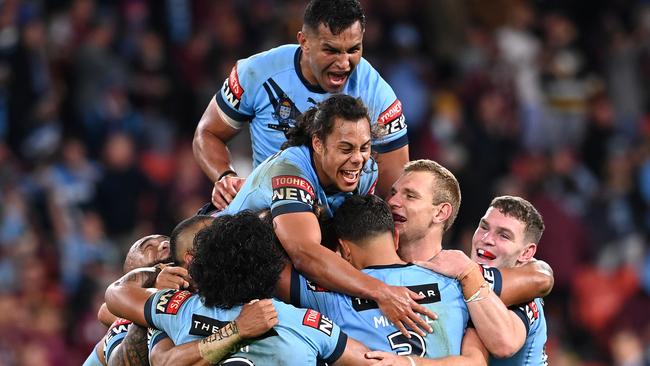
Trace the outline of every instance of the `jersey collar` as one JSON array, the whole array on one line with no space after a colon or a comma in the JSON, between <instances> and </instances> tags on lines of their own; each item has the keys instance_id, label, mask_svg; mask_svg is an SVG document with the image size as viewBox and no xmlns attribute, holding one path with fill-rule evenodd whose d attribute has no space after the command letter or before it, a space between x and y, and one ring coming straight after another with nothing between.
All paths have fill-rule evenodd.
<instances>
[{"instance_id":1,"label":"jersey collar","mask_svg":"<svg viewBox=\"0 0 650 366\"><path fill-rule=\"evenodd\" d=\"M300 46L298 46L295 53L294 58L294 67L298 77L306 88L311 92L316 93L323 94L327 93L321 86L317 84L315 85L310 83L304 76L301 69L300 64L300 59L302 52Z\"/></svg>"}]
</instances>

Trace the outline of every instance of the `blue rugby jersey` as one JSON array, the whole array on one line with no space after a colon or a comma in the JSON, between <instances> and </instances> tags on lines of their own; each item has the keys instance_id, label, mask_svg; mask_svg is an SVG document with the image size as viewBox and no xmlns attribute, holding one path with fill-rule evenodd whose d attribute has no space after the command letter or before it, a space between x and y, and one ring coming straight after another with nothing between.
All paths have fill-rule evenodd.
<instances>
[{"instance_id":1,"label":"blue rugby jersey","mask_svg":"<svg viewBox=\"0 0 650 366\"><path fill-rule=\"evenodd\" d=\"M500 366L519 366L523 365L538 366L543 366L548 365L547 358L545 351L545 346L547 339L547 327L543 307L543 299L537 298L530 302L510 307L510 310L515 312L526 326L527 337L521 349L510 358L499 359L491 357L489 364Z\"/></svg>"},{"instance_id":2,"label":"blue rugby jersey","mask_svg":"<svg viewBox=\"0 0 650 366\"><path fill-rule=\"evenodd\" d=\"M412 355L429 358L436 358L460 354L462 341L469 318L468 310L463 298L461 287L458 281L412 264L397 264L384 266L374 266L363 269L363 272L390 285L404 286L426 297L418 302L438 314L438 320L428 322L435 331L423 337L410 330L412 338L408 339L382 314L375 302L326 290L293 271L291 283L291 300L294 305L314 308L324 313L337 324L350 336L367 345L370 349L391 352L401 355Z\"/></svg>"},{"instance_id":3,"label":"blue rugby jersey","mask_svg":"<svg viewBox=\"0 0 650 366\"><path fill-rule=\"evenodd\" d=\"M279 150L282 144L286 141L285 132L294 125L297 117L308 109L331 95L318 86L310 85L302 74L299 64L301 50L298 45L293 44L278 47L238 61L225 81L220 91L216 93L215 99L220 109L229 118L226 122L239 129L244 122L250 122L250 128L254 167ZM372 124L383 127L384 134L373 142L373 149L380 153L390 152L408 144L407 129L401 103L392 89L363 57L350 76L342 92L361 99L368 108Z\"/></svg>"},{"instance_id":4,"label":"blue rugby jersey","mask_svg":"<svg viewBox=\"0 0 650 366\"><path fill-rule=\"evenodd\" d=\"M224 363L233 362L237 360L250 364L263 365L267 364L280 365L315 365L321 361L331 363L336 361L344 352L347 342L347 335L333 322L315 310L307 309L298 309L290 305L274 300L274 305L278 314L279 323L264 335L253 340L243 341L241 348L235 349L232 354ZM241 306L225 309L205 306L199 296L186 291L174 290L162 290L151 296L145 306L145 318L150 325L166 333L176 345L203 338L215 332L222 326L235 319L241 311ZM152 334L152 338L162 339L163 335Z\"/></svg>"},{"instance_id":5,"label":"blue rugby jersey","mask_svg":"<svg viewBox=\"0 0 650 366\"><path fill-rule=\"evenodd\" d=\"M334 212L342 203L346 197L355 193L363 195L373 193L377 180L377 166L373 159L368 160L360 176L357 188L354 192L327 191L320 184L315 168L312 163L311 152L307 146L297 146L285 149L268 158L262 164L255 168L229 206L218 214L234 214L246 209L256 211L270 208L272 213L273 217L286 213L297 212L318 212L332 218Z\"/></svg>"}]
</instances>

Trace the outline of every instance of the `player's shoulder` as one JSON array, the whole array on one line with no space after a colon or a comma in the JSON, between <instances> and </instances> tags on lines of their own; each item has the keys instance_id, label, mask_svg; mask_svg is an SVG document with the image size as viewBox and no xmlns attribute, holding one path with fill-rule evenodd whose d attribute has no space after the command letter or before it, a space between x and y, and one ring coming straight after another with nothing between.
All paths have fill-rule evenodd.
<instances>
[{"instance_id":1,"label":"player's shoulder","mask_svg":"<svg viewBox=\"0 0 650 366\"><path fill-rule=\"evenodd\" d=\"M237 68L240 80L265 80L270 77L283 72L289 71L294 69L294 58L298 48L297 44L286 44L252 55L245 59L240 60L237 64Z\"/></svg>"}]
</instances>

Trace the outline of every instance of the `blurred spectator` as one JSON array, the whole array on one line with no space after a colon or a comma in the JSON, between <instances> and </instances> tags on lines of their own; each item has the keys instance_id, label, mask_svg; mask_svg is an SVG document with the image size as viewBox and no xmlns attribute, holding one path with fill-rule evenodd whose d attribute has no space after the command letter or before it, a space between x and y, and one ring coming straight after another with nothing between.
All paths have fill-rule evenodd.
<instances>
[{"instance_id":1,"label":"blurred spectator","mask_svg":"<svg viewBox=\"0 0 650 366\"><path fill-rule=\"evenodd\" d=\"M509 0L377 1L363 1L368 20L364 40L364 55L392 85L403 104L409 125L411 158L435 158L458 175L464 200L457 222L445 242L466 250L473 229L493 195L509 193L527 197L538 207L548 226L537 255L550 263L555 272L555 288L544 305L549 327L548 353L551 365L647 365L650 353L650 249L650 6L646 0L579 2ZM0 0L0 333L0 361L1 365L78 365L105 329L94 319L106 285L117 277L120 252L139 233L169 232L176 223L193 214L209 198L211 186L195 163L189 141L203 110L237 59L283 43L294 42L306 1L246 0L241 1L179 0L70 1ZM244 132L231 141L232 160L242 175L250 168L249 140Z\"/></svg>"}]
</instances>

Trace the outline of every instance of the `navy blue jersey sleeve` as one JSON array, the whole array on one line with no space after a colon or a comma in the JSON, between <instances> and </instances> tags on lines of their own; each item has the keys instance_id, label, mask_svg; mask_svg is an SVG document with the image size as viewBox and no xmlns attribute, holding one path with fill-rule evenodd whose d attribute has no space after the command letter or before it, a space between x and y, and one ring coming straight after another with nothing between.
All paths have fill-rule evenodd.
<instances>
[{"instance_id":1,"label":"navy blue jersey sleeve","mask_svg":"<svg viewBox=\"0 0 650 366\"><path fill-rule=\"evenodd\" d=\"M241 75L247 75L246 71L251 67L251 63L250 59L245 59L237 62L232 69L228 77L224 82L220 91L216 93L215 99L224 118L228 124L235 128L241 128L243 122L251 120L254 116L254 111L251 104L251 96L254 92L253 87L254 80L239 79Z\"/></svg>"},{"instance_id":2,"label":"navy blue jersey sleeve","mask_svg":"<svg viewBox=\"0 0 650 366\"><path fill-rule=\"evenodd\" d=\"M487 265L481 265L483 276L486 281L490 286L497 296L500 296L502 289L502 277L501 273L498 268L486 266Z\"/></svg>"},{"instance_id":3,"label":"navy blue jersey sleeve","mask_svg":"<svg viewBox=\"0 0 650 366\"><path fill-rule=\"evenodd\" d=\"M512 311L521 319L524 324L526 328L526 335L528 335L531 328L535 323L539 321L539 309L537 303L534 301L530 301L532 302L516 305L509 308Z\"/></svg>"}]
</instances>

